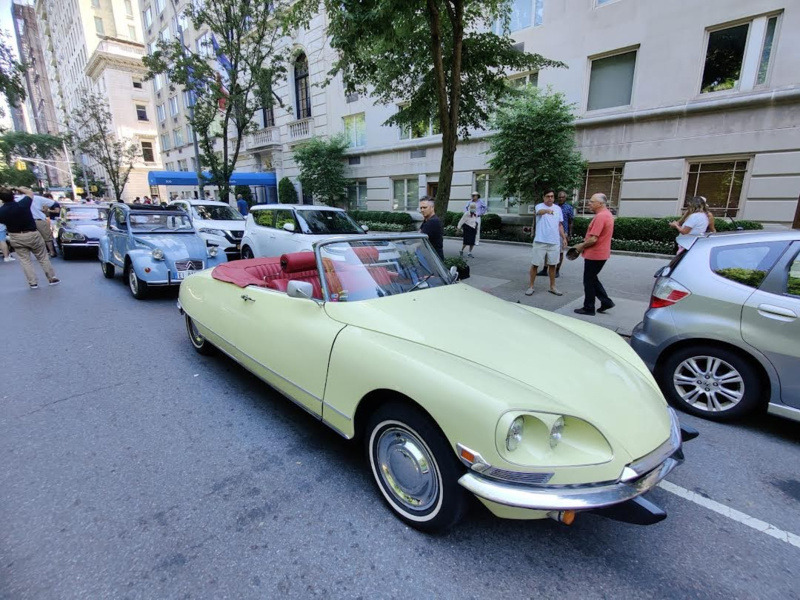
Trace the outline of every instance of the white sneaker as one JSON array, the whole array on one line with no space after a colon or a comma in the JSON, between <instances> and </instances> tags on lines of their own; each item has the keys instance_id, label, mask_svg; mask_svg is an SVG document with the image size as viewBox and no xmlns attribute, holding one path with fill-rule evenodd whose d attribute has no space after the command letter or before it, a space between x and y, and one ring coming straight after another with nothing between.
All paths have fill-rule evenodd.
<instances>
[{"instance_id":1,"label":"white sneaker","mask_svg":"<svg viewBox=\"0 0 800 600\"><path fill-rule=\"evenodd\" d=\"M16 260L16 259L10 256L4 258L4 262L11 262Z\"/></svg>"},{"instance_id":2,"label":"white sneaker","mask_svg":"<svg viewBox=\"0 0 800 600\"><path fill-rule=\"evenodd\" d=\"M534 287L530 287L526 290L525 295L528 296L529 296L533 295L534 291Z\"/></svg>"}]
</instances>

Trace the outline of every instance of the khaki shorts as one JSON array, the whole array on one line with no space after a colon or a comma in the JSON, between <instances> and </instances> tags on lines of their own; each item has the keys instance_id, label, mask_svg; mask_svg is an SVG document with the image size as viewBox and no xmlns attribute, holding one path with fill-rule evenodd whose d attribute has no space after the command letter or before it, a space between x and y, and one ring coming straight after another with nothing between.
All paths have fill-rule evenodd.
<instances>
[{"instance_id":1,"label":"khaki shorts","mask_svg":"<svg viewBox=\"0 0 800 600\"><path fill-rule=\"evenodd\" d=\"M542 267L546 265L557 265L560 259L561 250L561 246L559 243L553 244L548 244L540 242L533 242L531 263L533 266Z\"/></svg>"}]
</instances>

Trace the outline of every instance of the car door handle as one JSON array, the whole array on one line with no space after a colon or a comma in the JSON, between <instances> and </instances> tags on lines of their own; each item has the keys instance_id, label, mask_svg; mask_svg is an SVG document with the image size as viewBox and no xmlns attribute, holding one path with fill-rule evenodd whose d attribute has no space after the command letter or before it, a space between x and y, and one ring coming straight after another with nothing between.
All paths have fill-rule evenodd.
<instances>
[{"instance_id":1,"label":"car door handle","mask_svg":"<svg viewBox=\"0 0 800 600\"><path fill-rule=\"evenodd\" d=\"M758 307L758 311L762 316L783 321L788 321L796 319L797 317L796 313L789 309L767 304L760 304Z\"/></svg>"},{"instance_id":2,"label":"car door handle","mask_svg":"<svg viewBox=\"0 0 800 600\"><path fill-rule=\"evenodd\" d=\"M242 294L241 297L245 302L255 302L255 299L245 294Z\"/></svg>"}]
</instances>

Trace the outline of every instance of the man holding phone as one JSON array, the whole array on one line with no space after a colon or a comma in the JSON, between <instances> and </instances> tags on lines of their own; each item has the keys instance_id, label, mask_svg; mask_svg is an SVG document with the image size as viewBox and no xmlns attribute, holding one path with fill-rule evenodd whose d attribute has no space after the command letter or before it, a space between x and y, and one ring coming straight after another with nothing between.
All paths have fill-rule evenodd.
<instances>
[{"instance_id":1,"label":"man holding phone","mask_svg":"<svg viewBox=\"0 0 800 600\"><path fill-rule=\"evenodd\" d=\"M2 204L0 208L0 223L6 226L9 238L17 254L30 288L38 289L38 279L31 258L31 253L35 256L44 271L50 285L56 285L61 282L56 276L48 257L44 239L38 230L31 211L31 206L33 202L33 192L28 188L19 188L12 190L5 188L0 188L0 200ZM25 196L16 203L13 195L15 191Z\"/></svg>"}]
</instances>

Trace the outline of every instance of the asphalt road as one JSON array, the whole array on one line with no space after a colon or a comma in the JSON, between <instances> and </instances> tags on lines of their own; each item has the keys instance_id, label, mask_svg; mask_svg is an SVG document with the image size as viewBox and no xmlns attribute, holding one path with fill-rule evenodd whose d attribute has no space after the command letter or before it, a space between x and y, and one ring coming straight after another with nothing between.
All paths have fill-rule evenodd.
<instances>
[{"instance_id":1,"label":"asphalt road","mask_svg":"<svg viewBox=\"0 0 800 600\"><path fill-rule=\"evenodd\" d=\"M147 301L134 301L120 279L104 281L96 261L55 262L61 286L28 290L18 265L0 263L0 328L6 349L0 368L0 599L200 598L725 598L800 598L800 548L661 488L649 496L669 512L668 520L643 528L583 515L570 528L551 521L517 522L498 520L476 505L459 528L444 537L419 534L389 515L373 487L361 452L224 357L203 358L191 350L171 292ZM687 462L668 478L673 484L790 533L800 534L800 426L764 415L742 424L722 426L683 416L702 436L686 446Z\"/></svg>"}]
</instances>

